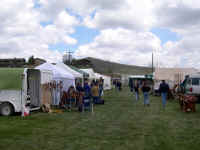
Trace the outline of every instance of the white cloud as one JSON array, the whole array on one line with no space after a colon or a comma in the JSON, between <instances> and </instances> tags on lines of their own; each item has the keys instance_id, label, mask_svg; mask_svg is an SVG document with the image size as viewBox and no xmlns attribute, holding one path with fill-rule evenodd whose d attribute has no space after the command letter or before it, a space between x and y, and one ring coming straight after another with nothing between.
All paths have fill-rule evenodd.
<instances>
[{"instance_id":1,"label":"white cloud","mask_svg":"<svg viewBox=\"0 0 200 150\"><path fill-rule=\"evenodd\" d=\"M168 0L162 1L158 0L150 1L130 1L128 0L121 3L121 7L119 7L115 10L109 9L102 9L98 10L94 18L87 16L84 23L89 27L94 28L98 28L104 31L104 29L114 29L109 33L110 37L106 35L104 35L102 31L101 34L93 43L80 47L78 53L84 56L94 55L95 57L108 59L113 60L117 59L124 63L133 64L143 65L145 63L141 62L147 58L146 62L150 61L149 57L149 53L143 50L147 49L151 50L148 45L147 40L141 35L145 35L152 27L157 28L155 27L164 28L173 31L180 35L181 39L175 42L169 41L165 45L155 44L159 47L156 53L155 60L159 60L159 65L166 67L194 67L199 68L200 64L197 57L200 53L199 49L200 45L199 46L200 35L199 37L200 29L199 30L200 23L199 19L200 7L200 2L193 0L189 1L185 0ZM121 27L133 31L137 32L136 36L134 40L130 35L118 41L112 41L113 37L117 37L116 32ZM135 43L126 42L130 39L137 42ZM127 53L127 57L124 57L123 53L126 49ZM136 58L130 57L135 53ZM130 50L133 48L135 52L134 53ZM145 53L141 54L142 50L143 51ZM99 37L101 40L97 41ZM117 54L114 53L119 53L119 57ZM121 34L117 35L120 36Z\"/></svg>"},{"instance_id":2,"label":"white cloud","mask_svg":"<svg viewBox=\"0 0 200 150\"><path fill-rule=\"evenodd\" d=\"M177 33L182 38L178 41L172 42L172 41L165 43L162 48L162 53L159 54L160 58L160 63L162 66L181 67L192 67L199 68L200 64L197 56L200 55L199 47L200 47L199 41L200 39L199 32L200 34L200 28L199 30L200 23L199 19L200 7L200 2L195 0L189 0L191 1L183 0L168 0L164 1L155 1L154 6L155 4L154 15L157 20L154 26L156 27L163 28L170 30Z\"/></svg>"},{"instance_id":3,"label":"white cloud","mask_svg":"<svg viewBox=\"0 0 200 150\"><path fill-rule=\"evenodd\" d=\"M78 50L76 51L75 56L79 58L82 57L87 57L91 56L94 57L111 61L120 62L125 64L142 65L148 65L151 60L151 55L153 50L156 49L160 49L160 41L156 36L149 32L139 33L129 30L121 28L117 28L119 29L110 29L102 30L99 36L96 37L94 42L90 44L86 45L80 46Z\"/></svg>"},{"instance_id":4,"label":"white cloud","mask_svg":"<svg viewBox=\"0 0 200 150\"><path fill-rule=\"evenodd\" d=\"M79 46L75 54L79 57L93 56L98 58L136 65L148 65L151 60L151 54L152 50L157 50L156 57L159 57L159 61L162 66L200 67L198 57L194 57L200 55L199 46L200 20L199 16L200 10L200 2L196 0L167 0L163 1L159 0L97 0L39 0L40 7L34 8L34 0L1 0L0 11L0 57L28 57L31 55L44 58L50 61L56 61L61 60L62 52L49 49L51 45L60 43L69 44L77 44L79 39L75 39L69 36L75 32L75 26L80 24L91 28L95 28L100 31L100 35L95 38L93 42ZM149 31L153 28L164 28L174 32L180 35L181 39L174 42L170 41L161 46L161 40ZM40 24L41 20L43 22L53 22L45 27ZM90 15L96 11L94 16Z\"/></svg>"},{"instance_id":5,"label":"white cloud","mask_svg":"<svg viewBox=\"0 0 200 150\"><path fill-rule=\"evenodd\" d=\"M154 14L157 19L157 21L155 25L156 26L169 29L183 35L186 33L188 34L189 33L194 31L195 30L199 32L200 18L199 14L200 12L200 2L199 2L195 0L191 0L189 1L185 0L179 1L181 0L167 0L164 2L159 1L161 2L156 1L155 5Z\"/></svg>"},{"instance_id":6,"label":"white cloud","mask_svg":"<svg viewBox=\"0 0 200 150\"><path fill-rule=\"evenodd\" d=\"M80 23L75 17L69 15L66 11L62 10L55 18L53 21L53 24L46 26L41 26L40 23L42 20L44 15L36 8L34 8L34 0L18 0L12 1L2 0L0 7L0 35L1 33L0 40L0 58L20 57L24 57L26 58L32 55L36 57L44 58L49 61L58 61L62 60L62 52L50 49L49 45L60 43L71 44L76 44L77 40L68 35L74 32L74 27Z\"/></svg>"},{"instance_id":7,"label":"white cloud","mask_svg":"<svg viewBox=\"0 0 200 150\"><path fill-rule=\"evenodd\" d=\"M150 1L145 1L137 0L133 1L129 0L123 0L125 1L120 1L119 5L116 6L116 8L108 7L104 2L100 8L96 6L97 12L93 19L91 16L89 16L85 17L84 24L88 26L89 27L95 27L100 29L119 28L119 27L129 29L140 31L146 31L150 29L155 21L154 18L152 8L153 10L153 3ZM104 7L108 8L106 9L102 8Z\"/></svg>"},{"instance_id":8,"label":"white cloud","mask_svg":"<svg viewBox=\"0 0 200 150\"><path fill-rule=\"evenodd\" d=\"M167 42L163 47L163 51L165 51L165 53L161 54L160 57L160 64L161 62L163 66L170 66L175 67L173 66L180 67L194 67L198 69L199 69L200 65L199 59L198 56L200 55L199 44L200 36L198 35L194 35L191 37L187 37L189 36L183 37L180 41L174 42ZM165 60L167 61L162 61Z\"/></svg>"},{"instance_id":9,"label":"white cloud","mask_svg":"<svg viewBox=\"0 0 200 150\"><path fill-rule=\"evenodd\" d=\"M74 26L79 24L78 20L74 17L69 15L66 11L61 11L63 12L60 12L58 16L55 20L55 22L54 20L56 26L59 28L63 28L65 29L70 28Z\"/></svg>"}]
</instances>

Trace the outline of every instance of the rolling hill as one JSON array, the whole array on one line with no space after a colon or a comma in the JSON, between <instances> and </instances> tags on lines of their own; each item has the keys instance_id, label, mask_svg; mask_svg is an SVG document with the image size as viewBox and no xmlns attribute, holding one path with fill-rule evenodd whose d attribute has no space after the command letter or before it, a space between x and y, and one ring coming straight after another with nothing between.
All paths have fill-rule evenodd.
<instances>
[{"instance_id":1,"label":"rolling hill","mask_svg":"<svg viewBox=\"0 0 200 150\"><path fill-rule=\"evenodd\" d=\"M73 65L79 68L93 68L95 72L96 72L104 74L118 74L118 73L122 74L139 75L148 74L152 73L152 68L148 67L136 66L131 65L127 65L111 62L98 59L89 57L83 59L73 60L72 65Z\"/></svg>"}]
</instances>

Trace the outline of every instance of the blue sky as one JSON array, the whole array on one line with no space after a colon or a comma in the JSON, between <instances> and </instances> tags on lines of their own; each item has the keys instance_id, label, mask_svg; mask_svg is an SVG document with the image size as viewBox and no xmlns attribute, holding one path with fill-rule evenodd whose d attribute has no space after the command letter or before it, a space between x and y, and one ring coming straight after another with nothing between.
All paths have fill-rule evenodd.
<instances>
[{"instance_id":1,"label":"blue sky","mask_svg":"<svg viewBox=\"0 0 200 150\"><path fill-rule=\"evenodd\" d=\"M87 26L79 25L74 27L75 32L72 34L70 34L71 37L77 40L77 44L75 45L67 45L63 43L58 43L54 45L49 45L49 49L54 50L64 51L69 50L73 52L78 49L79 46L93 42L96 36L99 35L100 31L96 29L85 27ZM81 22L83 21L83 17L72 11L72 9L66 9L66 12L70 14L69 15L76 17L76 19L80 21ZM46 22L42 22L40 23L43 27L54 23L52 21L48 21ZM96 11L95 9L90 15L93 19L95 17ZM36 3L35 6L36 8L40 7L40 5Z\"/></svg>"},{"instance_id":2,"label":"blue sky","mask_svg":"<svg viewBox=\"0 0 200 150\"><path fill-rule=\"evenodd\" d=\"M78 48L79 46L91 43L93 42L96 36L100 34L100 31L97 29L88 28L88 27L81 25L74 27L75 33L68 35L77 40L77 44L73 45L66 45L66 44L61 42L54 45L49 45L49 49L54 50L58 50L61 52L71 50L69 51L75 52ZM157 36L161 41L161 43L163 46L166 42L171 41L176 41L180 40L180 36L178 36L178 34L174 32L172 32L168 29L164 28L154 27L149 31L151 32ZM78 20L81 22L83 22L83 17L80 15L76 13L71 9L68 8L64 10L70 15L73 16ZM47 21L49 22L41 22L42 27L43 26L46 26L54 23L51 21ZM90 15L91 18L94 18L96 14L96 8ZM40 5L36 3L35 6L36 8L40 7Z\"/></svg>"},{"instance_id":3,"label":"blue sky","mask_svg":"<svg viewBox=\"0 0 200 150\"><path fill-rule=\"evenodd\" d=\"M63 43L59 43L55 45L50 45L49 48L53 50L57 50L62 51L69 50L74 52L78 47L85 44L92 43L97 35L99 35L100 31L96 29L92 29L84 26L79 26L75 27L75 32L69 36L77 40L77 44L75 45L67 45ZM180 40L180 36L178 36L178 34L167 29L158 28L154 28L150 31L154 34L161 40L162 44L162 45L169 41L176 41ZM52 24L52 22L42 22L44 23L40 23L44 26L50 24Z\"/></svg>"},{"instance_id":4,"label":"blue sky","mask_svg":"<svg viewBox=\"0 0 200 150\"><path fill-rule=\"evenodd\" d=\"M198 58L190 59L194 54L199 56L199 39L200 41L199 31L200 21L199 23L200 2L196 0L174 0L157 1L137 0L132 1L128 0L98 0L94 1L86 0L18 0L13 1L2 0L0 7L0 19L3 20L0 24L0 30L1 34L0 43L0 58L7 58L20 57L27 58L33 55L36 57L45 59L50 62L55 62L62 60L63 52L67 50L74 51L74 57L78 58L89 57L93 57L106 60L136 65L147 65L151 62L151 58L149 54L152 50L157 49L162 66L172 66L177 65L187 67L200 65ZM41 28L40 24L41 26L54 25L48 28ZM164 44L170 40L171 44ZM94 39L98 36L98 40Z\"/></svg>"},{"instance_id":5,"label":"blue sky","mask_svg":"<svg viewBox=\"0 0 200 150\"><path fill-rule=\"evenodd\" d=\"M59 43L55 45L50 45L49 48L53 50L65 51L68 50L73 51L73 52L81 45L87 44L93 42L93 41L95 38L99 33L99 31L95 29L91 29L83 26L78 26L76 27L75 28L75 32L69 36L71 36L71 37L77 40L77 44L75 45L67 45L63 43ZM44 23L47 24L49 23Z\"/></svg>"},{"instance_id":6,"label":"blue sky","mask_svg":"<svg viewBox=\"0 0 200 150\"><path fill-rule=\"evenodd\" d=\"M152 27L151 32L154 34L161 40L162 44L162 45L169 41L176 41L180 40L180 36L178 36L178 34L174 32L172 32L168 29L160 28L153 28Z\"/></svg>"}]
</instances>

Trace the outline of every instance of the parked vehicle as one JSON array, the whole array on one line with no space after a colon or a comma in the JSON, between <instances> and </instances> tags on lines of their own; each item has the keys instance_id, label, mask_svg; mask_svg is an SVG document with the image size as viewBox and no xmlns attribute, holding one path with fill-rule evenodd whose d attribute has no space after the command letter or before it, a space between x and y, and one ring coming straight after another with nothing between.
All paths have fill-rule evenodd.
<instances>
[{"instance_id":1,"label":"parked vehicle","mask_svg":"<svg viewBox=\"0 0 200 150\"><path fill-rule=\"evenodd\" d=\"M0 114L4 116L8 116L11 115L16 112L22 112L25 106L29 104L30 106L30 111L36 110L40 108L41 104L41 84L47 82L51 82L52 78L53 75L51 71L45 70L42 71L35 69L11 68L0 68Z\"/></svg>"},{"instance_id":2,"label":"parked vehicle","mask_svg":"<svg viewBox=\"0 0 200 150\"><path fill-rule=\"evenodd\" d=\"M184 81L181 86L183 88L184 92L184 93L192 95L200 96L200 74L193 74L186 76L186 77Z\"/></svg>"},{"instance_id":3,"label":"parked vehicle","mask_svg":"<svg viewBox=\"0 0 200 150\"><path fill-rule=\"evenodd\" d=\"M154 80L153 82L153 76L151 75L133 75L129 77L129 85L130 87L132 81L133 87L137 80L137 84L138 82L140 89L142 86L144 81L146 81L146 84L150 86L153 91Z\"/></svg>"}]
</instances>

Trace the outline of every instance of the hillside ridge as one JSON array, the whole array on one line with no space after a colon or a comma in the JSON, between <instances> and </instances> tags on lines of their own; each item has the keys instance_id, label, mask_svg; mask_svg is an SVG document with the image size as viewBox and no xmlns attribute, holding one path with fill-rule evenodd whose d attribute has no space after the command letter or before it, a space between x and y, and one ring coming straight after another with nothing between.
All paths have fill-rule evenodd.
<instances>
[{"instance_id":1,"label":"hillside ridge","mask_svg":"<svg viewBox=\"0 0 200 150\"><path fill-rule=\"evenodd\" d=\"M122 74L139 75L148 74L152 73L152 68L143 66L130 65L122 64L117 63L103 60L95 58L90 57L86 57L88 58L78 59L73 61L72 65L76 66L76 67L84 69L85 68L93 68L95 72L101 73L104 74L115 74L117 73Z\"/></svg>"}]
</instances>

